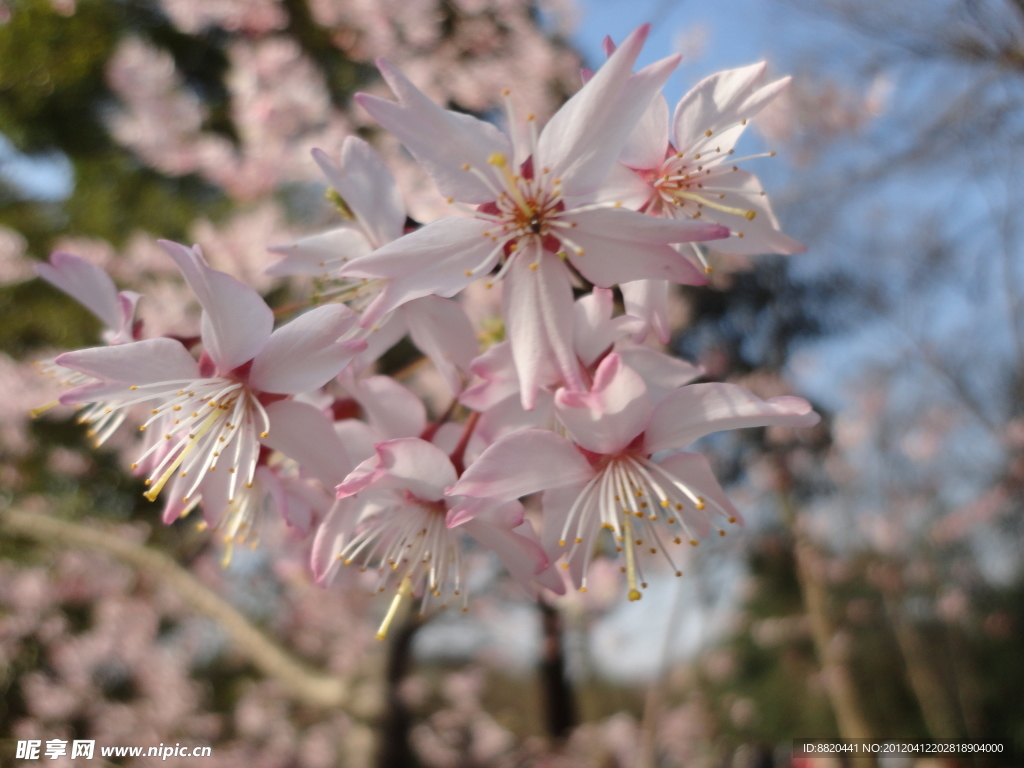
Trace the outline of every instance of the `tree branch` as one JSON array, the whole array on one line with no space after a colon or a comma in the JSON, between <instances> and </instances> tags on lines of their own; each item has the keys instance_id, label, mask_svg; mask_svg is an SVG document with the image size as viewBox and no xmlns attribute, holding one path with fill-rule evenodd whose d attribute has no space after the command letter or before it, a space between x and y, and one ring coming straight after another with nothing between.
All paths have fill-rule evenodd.
<instances>
[{"instance_id":1,"label":"tree branch","mask_svg":"<svg viewBox=\"0 0 1024 768\"><path fill-rule=\"evenodd\" d=\"M355 717L365 719L377 716L373 706L354 702L349 681L312 669L277 644L249 622L243 614L164 553L134 543L102 529L44 515L7 509L0 512L0 528L6 535L19 535L48 546L61 546L102 552L140 571L150 574L176 591L193 610L217 621L233 641L237 650L264 674L278 681L293 699L307 705L327 709L343 709Z\"/></svg>"}]
</instances>

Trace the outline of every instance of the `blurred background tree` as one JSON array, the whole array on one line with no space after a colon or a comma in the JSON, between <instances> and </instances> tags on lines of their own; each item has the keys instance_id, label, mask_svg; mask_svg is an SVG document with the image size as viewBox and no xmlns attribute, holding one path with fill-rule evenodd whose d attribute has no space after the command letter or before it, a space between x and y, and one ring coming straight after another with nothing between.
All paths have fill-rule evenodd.
<instances>
[{"instance_id":1,"label":"blurred background tree","mask_svg":"<svg viewBox=\"0 0 1024 768\"><path fill-rule=\"evenodd\" d=\"M792 3L768 2L783 34L773 69L795 75L787 100L758 122L762 138L789 160L762 174L779 205L785 229L811 246L806 256L735 261L716 257L713 287L680 292L675 310L686 322L673 347L715 379L739 381L765 397L802 388L830 418L810 436L768 431L705 441L718 473L751 521L737 543L701 548L678 587L668 581L628 615L614 586L558 603L581 722L561 746L545 732L538 681L514 665L537 661L541 618L493 583L468 625L434 620L410 671L391 678L405 760L430 765L752 765L785 764L792 737L842 735L1003 740L1012 756L1024 752L1022 517L1024 478L1024 265L1020 245L1024 8L1012 0ZM98 326L90 314L31 275L30 263L62 248L106 267L121 285L146 293L142 318L153 333L177 331L196 320L194 305L155 247L157 237L200 243L211 262L280 302L302 296L301 288L265 277L266 248L338 221L307 151L317 145L333 154L350 132L372 138L390 164L417 221L436 217L443 203L407 155L349 101L355 90L385 91L371 63L379 55L393 60L442 105L489 117L504 86L543 119L577 88L580 57L568 43L570 8L515 0L152 0L16 0L0 4L0 344L0 453L4 504L72 520L98 518L117 525L121 538L165 550L297 657L354 683L364 711L376 709L387 660L373 642L372 611L362 598L309 585L303 544L280 534L224 571L208 538L183 522L163 529L114 450L90 451L75 421L58 409L30 422L25 412L48 399L24 362L95 342ZM6 532L0 544L0 738L94 738L103 744L204 743L224 766L384 765L375 743L379 722L303 702L158 578L78 549L36 546ZM421 370L408 383L436 404L435 383ZM609 657L653 659L617 671ZM407 350L387 360L393 371L408 363Z\"/></svg>"}]
</instances>

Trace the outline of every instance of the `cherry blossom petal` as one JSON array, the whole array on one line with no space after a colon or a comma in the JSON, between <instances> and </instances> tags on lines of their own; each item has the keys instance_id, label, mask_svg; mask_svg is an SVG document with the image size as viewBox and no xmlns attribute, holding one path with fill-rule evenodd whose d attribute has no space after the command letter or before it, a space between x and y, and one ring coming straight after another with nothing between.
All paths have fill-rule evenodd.
<instances>
[{"instance_id":1,"label":"cherry blossom petal","mask_svg":"<svg viewBox=\"0 0 1024 768\"><path fill-rule=\"evenodd\" d=\"M471 372L481 379L465 389L459 397L460 402L470 408L483 412L519 392L519 381L515 370L510 342L502 341L474 359L470 365Z\"/></svg>"},{"instance_id":2,"label":"cherry blossom petal","mask_svg":"<svg viewBox=\"0 0 1024 768\"><path fill-rule=\"evenodd\" d=\"M669 109L667 101L659 92L653 99L628 138L618 159L619 163L633 169L658 169L664 160L669 143Z\"/></svg>"},{"instance_id":3,"label":"cherry blossom petal","mask_svg":"<svg viewBox=\"0 0 1024 768\"><path fill-rule=\"evenodd\" d=\"M619 163L614 163L595 195L595 202L617 203L628 210L639 211L658 195L652 184L637 172Z\"/></svg>"},{"instance_id":4,"label":"cherry blossom petal","mask_svg":"<svg viewBox=\"0 0 1024 768\"><path fill-rule=\"evenodd\" d=\"M378 297L363 313L361 324L366 327L378 321L383 315L410 300L433 294L452 296L481 275L489 272L498 259L499 253L492 241L483 235L491 222L475 218L449 217L438 220L387 245L368 255L348 263L338 273L346 277L386 278L388 282Z\"/></svg>"},{"instance_id":5,"label":"cherry blossom petal","mask_svg":"<svg viewBox=\"0 0 1024 768\"><path fill-rule=\"evenodd\" d=\"M449 489L449 496L465 496L511 500L548 488L584 482L593 476L593 470L580 451L564 438L550 431L532 429L514 433L502 438L486 449L475 462L469 466L455 485Z\"/></svg>"},{"instance_id":6,"label":"cherry blossom petal","mask_svg":"<svg viewBox=\"0 0 1024 768\"><path fill-rule=\"evenodd\" d=\"M706 434L718 431L742 428L766 426L811 427L821 419L807 401L799 397L785 396L762 400L740 386L726 383L689 384L664 398L655 409L644 437L644 449L649 455L663 450L683 448Z\"/></svg>"},{"instance_id":7,"label":"cherry blossom petal","mask_svg":"<svg viewBox=\"0 0 1024 768\"><path fill-rule=\"evenodd\" d=\"M634 75L631 71L651 26L645 25L631 33L619 48L594 75L551 119L540 134L534 163L550 168L552 175L563 178L563 187L567 196L585 195L594 192L607 174L633 129L655 95L678 65L680 57L672 56L650 65Z\"/></svg>"},{"instance_id":8,"label":"cherry blossom petal","mask_svg":"<svg viewBox=\"0 0 1024 768\"><path fill-rule=\"evenodd\" d=\"M311 569L316 581L322 583L332 577L339 565L337 556L355 528L357 517L349 500L345 499L338 499L318 528L313 542L311 554Z\"/></svg>"},{"instance_id":9,"label":"cherry blossom petal","mask_svg":"<svg viewBox=\"0 0 1024 768\"><path fill-rule=\"evenodd\" d=\"M548 557L539 543L504 527L493 525L478 519L464 522L460 528L485 547L494 552L505 567L517 582L532 595L536 592L532 583L535 576L544 571L549 565Z\"/></svg>"},{"instance_id":10,"label":"cherry blossom petal","mask_svg":"<svg viewBox=\"0 0 1024 768\"><path fill-rule=\"evenodd\" d=\"M488 160L495 153L510 155L511 146L507 138L495 126L468 115L445 110L433 103L396 68L384 59L379 59L377 63L382 75L400 101L395 103L362 93L356 95L354 99L383 126L400 139L409 151L424 168L444 195L464 202L478 204L494 200L495 195L488 186L475 175L463 169L463 165L469 165L484 174L493 175Z\"/></svg>"},{"instance_id":11,"label":"cherry blossom petal","mask_svg":"<svg viewBox=\"0 0 1024 768\"><path fill-rule=\"evenodd\" d=\"M626 313L644 320L645 329L633 338L638 344L646 338L647 329L653 332L660 343L668 345L671 337L671 330L668 317L668 296L670 285L669 281L648 279L620 283Z\"/></svg>"},{"instance_id":12,"label":"cherry blossom petal","mask_svg":"<svg viewBox=\"0 0 1024 768\"><path fill-rule=\"evenodd\" d=\"M393 311L383 317L371 327L365 337L367 348L357 356L346 370L358 374L367 369L383 355L398 343L409 332L403 312Z\"/></svg>"},{"instance_id":13,"label":"cherry blossom petal","mask_svg":"<svg viewBox=\"0 0 1024 768\"><path fill-rule=\"evenodd\" d=\"M191 249L174 242L161 240L160 244L175 261L203 308L201 331L204 348L217 365L220 373L227 373L254 358L270 337L274 322L273 312L255 291L227 274L210 268L196 247Z\"/></svg>"},{"instance_id":14,"label":"cherry blossom petal","mask_svg":"<svg viewBox=\"0 0 1024 768\"><path fill-rule=\"evenodd\" d=\"M76 300L103 322L108 329L115 331L121 329L122 319L117 289L113 281L105 271L81 258L68 253L57 251L52 254L49 263L39 263L35 265L35 272L44 280Z\"/></svg>"},{"instance_id":15,"label":"cherry blossom petal","mask_svg":"<svg viewBox=\"0 0 1024 768\"><path fill-rule=\"evenodd\" d=\"M610 289L596 288L590 294L582 297L575 302L574 311L574 335L576 352L584 366L590 366L619 339L631 335L635 335L643 329L644 323L640 318L627 315L612 317L614 310L614 294Z\"/></svg>"},{"instance_id":16,"label":"cherry blossom petal","mask_svg":"<svg viewBox=\"0 0 1024 768\"><path fill-rule=\"evenodd\" d=\"M499 525L507 529L515 528L523 522L524 510L521 504L517 501L497 501L493 499L477 499L468 497L456 498L449 500L450 505L446 517L446 524L448 528L457 527L470 520L480 518L492 525Z\"/></svg>"},{"instance_id":17,"label":"cherry blossom petal","mask_svg":"<svg viewBox=\"0 0 1024 768\"><path fill-rule=\"evenodd\" d=\"M291 244L267 248L270 252L283 256L282 260L265 269L266 274L274 276L305 275L320 277L327 277L336 269L349 261L369 253L374 249L356 223L348 223L337 228L315 235L301 239Z\"/></svg>"},{"instance_id":18,"label":"cherry blossom petal","mask_svg":"<svg viewBox=\"0 0 1024 768\"><path fill-rule=\"evenodd\" d=\"M54 359L56 364L87 374L101 380L139 386L168 381L197 379L200 375L199 366L185 347L178 341L167 338L156 338L115 346L96 347L65 353Z\"/></svg>"},{"instance_id":19,"label":"cherry blossom petal","mask_svg":"<svg viewBox=\"0 0 1024 768\"><path fill-rule=\"evenodd\" d=\"M657 405L663 398L680 387L690 383L705 373L703 368L647 347L633 346L624 346L617 351L624 363L641 376L647 388L647 395L653 405Z\"/></svg>"},{"instance_id":20,"label":"cherry blossom petal","mask_svg":"<svg viewBox=\"0 0 1024 768\"><path fill-rule=\"evenodd\" d=\"M530 411L535 405L538 388L551 377L550 369L557 370L563 382L573 388L582 390L583 386L572 340L573 322L572 289L568 270L559 258L532 245L521 253L516 254L505 279L503 294L504 314L508 338L519 379L523 407Z\"/></svg>"},{"instance_id":21,"label":"cherry blossom petal","mask_svg":"<svg viewBox=\"0 0 1024 768\"><path fill-rule=\"evenodd\" d=\"M341 163L337 163L322 150L314 149L312 155L332 186L340 195L370 237L374 247L379 247L402 236L406 217L405 207L393 176L376 151L366 141L354 136L347 136L343 143L341 151Z\"/></svg>"},{"instance_id":22,"label":"cherry blossom petal","mask_svg":"<svg viewBox=\"0 0 1024 768\"><path fill-rule=\"evenodd\" d=\"M573 232L573 239L583 250L583 255L569 251L569 258L573 266L588 280L599 287L610 288L622 283L643 279L663 279L682 284L695 285L707 284L707 277L688 260L670 246L658 244L650 244L584 231L582 226ZM651 217L642 217L655 221L659 221Z\"/></svg>"},{"instance_id":23,"label":"cherry blossom petal","mask_svg":"<svg viewBox=\"0 0 1024 768\"><path fill-rule=\"evenodd\" d=\"M462 372L468 371L471 362L478 352L479 346L473 326L460 304L455 301L434 296L426 296L407 303L399 311L404 312L412 341L434 364L455 396L462 388Z\"/></svg>"},{"instance_id":24,"label":"cherry blossom petal","mask_svg":"<svg viewBox=\"0 0 1024 768\"><path fill-rule=\"evenodd\" d=\"M357 419L345 419L334 423L334 430L341 442L353 468L375 454L375 445L381 438L378 431L365 422Z\"/></svg>"},{"instance_id":25,"label":"cherry blossom petal","mask_svg":"<svg viewBox=\"0 0 1024 768\"><path fill-rule=\"evenodd\" d=\"M623 364L619 354L610 354L599 365L589 392L582 392L560 389L555 395L555 410L559 420L567 429L577 444L590 451L608 455L618 453L643 432L653 411L643 379L634 371Z\"/></svg>"},{"instance_id":26,"label":"cherry blossom petal","mask_svg":"<svg viewBox=\"0 0 1024 768\"><path fill-rule=\"evenodd\" d=\"M110 329L103 334L104 340L111 345L127 343L134 340L136 307L142 296L134 291L121 291L118 295L118 309L120 316L120 322L118 326Z\"/></svg>"},{"instance_id":27,"label":"cherry blossom petal","mask_svg":"<svg viewBox=\"0 0 1024 768\"><path fill-rule=\"evenodd\" d=\"M354 322L355 314L342 304L330 304L312 309L276 330L253 361L249 377L250 384L260 391L284 394L298 394L315 390L337 375L354 356L366 348L366 342L362 340L337 341Z\"/></svg>"},{"instance_id":28,"label":"cherry blossom petal","mask_svg":"<svg viewBox=\"0 0 1024 768\"><path fill-rule=\"evenodd\" d=\"M689 155L702 152L710 146L726 151L731 148L743 130L743 122L753 117L790 85L789 77L758 87L767 67L765 61L752 65L716 73L702 80L682 98L676 108L673 120L673 137L676 148Z\"/></svg>"},{"instance_id":29,"label":"cherry blossom petal","mask_svg":"<svg viewBox=\"0 0 1024 768\"><path fill-rule=\"evenodd\" d=\"M458 477L448 456L434 445L418 438L401 438L375 445L376 455L361 463L336 489L338 498L344 498L365 490L377 490L396 489L407 490L423 501L438 501L445 497L445 488L455 482Z\"/></svg>"},{"instance_id":30,"label":"cherry blossom petal","mask_svg":"<svg viewBox=\"0 0 1024 768\"><path fill-rule=\"evenodd\" d=\"M324 483L330 489L341 483L354 467L345 448L327 417L317 408L309 404L293 400L283 400L267 405L266 410L271 423L267 434L261 441L269 447L282 453L297 462L303 470Z\"/></svg>"},{"instance_id":31,"label":"cherry blossom petal","mask_svg":"<svg viewBox=\"0 0 1024 768\"><path fill-rule=\"evenodd\" d=\"M385 440L418 436L425 430L427 417L425 407L419 397L390 376L373 376L357 380L353 378L344 377L341 382L363 410L367 420Z\"/></svg>"}]
</instances>

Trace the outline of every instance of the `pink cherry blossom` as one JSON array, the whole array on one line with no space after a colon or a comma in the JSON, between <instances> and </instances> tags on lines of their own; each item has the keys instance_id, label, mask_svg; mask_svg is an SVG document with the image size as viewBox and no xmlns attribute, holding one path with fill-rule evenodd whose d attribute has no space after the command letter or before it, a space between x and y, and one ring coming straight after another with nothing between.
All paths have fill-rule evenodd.
<instances>
[{"instance_id":1,"label":"pink cherry blossom","mask_svg":"<svg viewBox=\"0 0 1024 768\"><path fill-rule=\"evenodd\" d=\"M508 500L546 489L544 539L550 553L570 542L567 564L577 585L586 588L586 572L600 530L611 530L620 551L625 550L630 600L640 599L643 577L638 556L640 546L662 554L678 574L670 544L694 543L712 529L712 512L732 523L740 517L717 483L705 458L697 453L677 452L659 461L652 460L655 453L678 450L709 433L728 429L772 425L808 427L820 420L803 398L778 397L763 401L737 385L721 383L685 385L652 404L642 377L622 363L620 356L612 353L599 365L592 388L586 394L561 388L554 399L558 417L572 441L545 430L526 430L503 437L485 450L448 492L456 495Z\"/></svg>"},{"instance_id":2,"label":"pink cherry blossom","mask_svg":"<svg viewBox=\"0 0 1024 768\"><path fill-rule=\"evenodd\" d=\"M203 307L201 326L204 353L198 364L182 342L169 338L150 339L112 347L88 349L59 356L57 363L95 378L99 382L76 387L61 399L70 403L108 402L111 412L150 402L150 416L139 429L156 435L132 468L145 464L150 469L148 498L153 501L171 478L173 493L164 517L188 512L203 496L195 496L206 479L205 501L215 507L225 502L230 505L240 489L254 485L260 454L259 439L265 439L271 426L266 405L276 400L316 389L337 374L366 344L361 341L337 341L355 321L351 311L340 305L320 306L273 332L273 314L256 292L206 264L198 250L165 241L164 246L175 261ZM227 481L213 483L214 471L226 463Z\"/></svg>"},{"instance_id":3,"label":"pink cherry blossom","mask_svg":"<svg viewBox=\"0 0 1024 768\"><path fill-rule=\"evenodd\" d=\"M733 255L794 254L807 250L803 245L784 234L758 178L738 165L744 158L735 157L735 145L750 120L790 86L790 77L761 85L767 65L763 62L749 66L720 72L703 79L680 100L670 123L668 105L661 95L656 96L630 136L616 166L606 181L599 198L606 200L623 200L630 207L657 217L677 219L701 219L729 227L729 237L708 246L712 250ZM642 280L622 285L628 313L644 318L662 343L668 343L667 280ZM692 243L686 249L710 272L702 250ZM614 45L606 39L606 51L614 51Z\"/></svg>"},{"instance_id":4,"label":"pink cherry blossom","mask_svg":"<svg viewBox=\"0 0 1024 768\"><path fill-rule=\"evenodd\" d=\"M563 259L589 281L603 288L642 278L661 278L683 283L701 283L705 279L668 244L725 237L726 231L718 225L656 219L623 209L621 202L595 203L595 195L646 106L679 62L672 56L631 75L630 70L644 42L648 27L634 31L600 71L538 132L534 115L527 115L525 135L509 137L490 124L439 108L387 61L379 62L381 72L400 100L395 103L361 93L359 103L404 143L452 203L470 204L469 217L445 217L342 267L342 276L386 279L385 287L363 315L362 324L370 324L390 309L427 294L450 296L502 264L493 280L508 277L503 295L506 324L522 389L523 407L533 409L543 367L553 363L564 380L578 390L584 387L571 347L571 274ZM509 126L519 127L514 110L508 100Z\"/></svg>"},{"instance_id":5,"label":"pink cherry blossom","mask_svg":"<svg viewBox=\"0 0 1024 768\"><path fill-rule=\"evenodd\" d=\"M523 508L515 499L460 498L444 491L457 480L457 471L450 458L438 447L418 438L403 438L377 444L374 456L360 463L337 488L338 499L352 499L351 513L336 519L318 534L331 542L333 558L347 565L355 563L379 571L378 592L393 587L397 592L378 636L383 637L400 601L408 595L419 595L421 613L426 611L435 599L457 598L465 611L468 599L464 534L496 554L508 570L527 589L533 592L535 579L557 591L561 582L548 568L548 559L523 516Z\"/></svg>"}]
</instances>

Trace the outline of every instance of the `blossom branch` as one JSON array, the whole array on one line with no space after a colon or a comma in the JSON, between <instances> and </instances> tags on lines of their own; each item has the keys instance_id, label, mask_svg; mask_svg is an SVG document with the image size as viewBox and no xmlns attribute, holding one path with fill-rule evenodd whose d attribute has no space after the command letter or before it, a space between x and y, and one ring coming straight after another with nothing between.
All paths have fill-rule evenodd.
<instances>
[{"instance_id":1,"label":"blossom branch","mask_svg":"<svg viewBox=\"0 0 1024 768\"><path fill-rule=\"evenodd\" d=\"M354 699L350 681L309 668L304 662L295 658L249 622L243 614L164 553L139 545L106 531L66 520L60 520L41 514L7 509L0 513L0 528L6 535L20 535L45 545L89 549L105 553L138 570L152 575L162 584L169 585L196 611L216 620L232 639L236 648L264 674L277 680L293 699L312 706L327 709L342 709L356 717L369 719L376 715L374 708Z\"/></svg>"}]
</instances>

